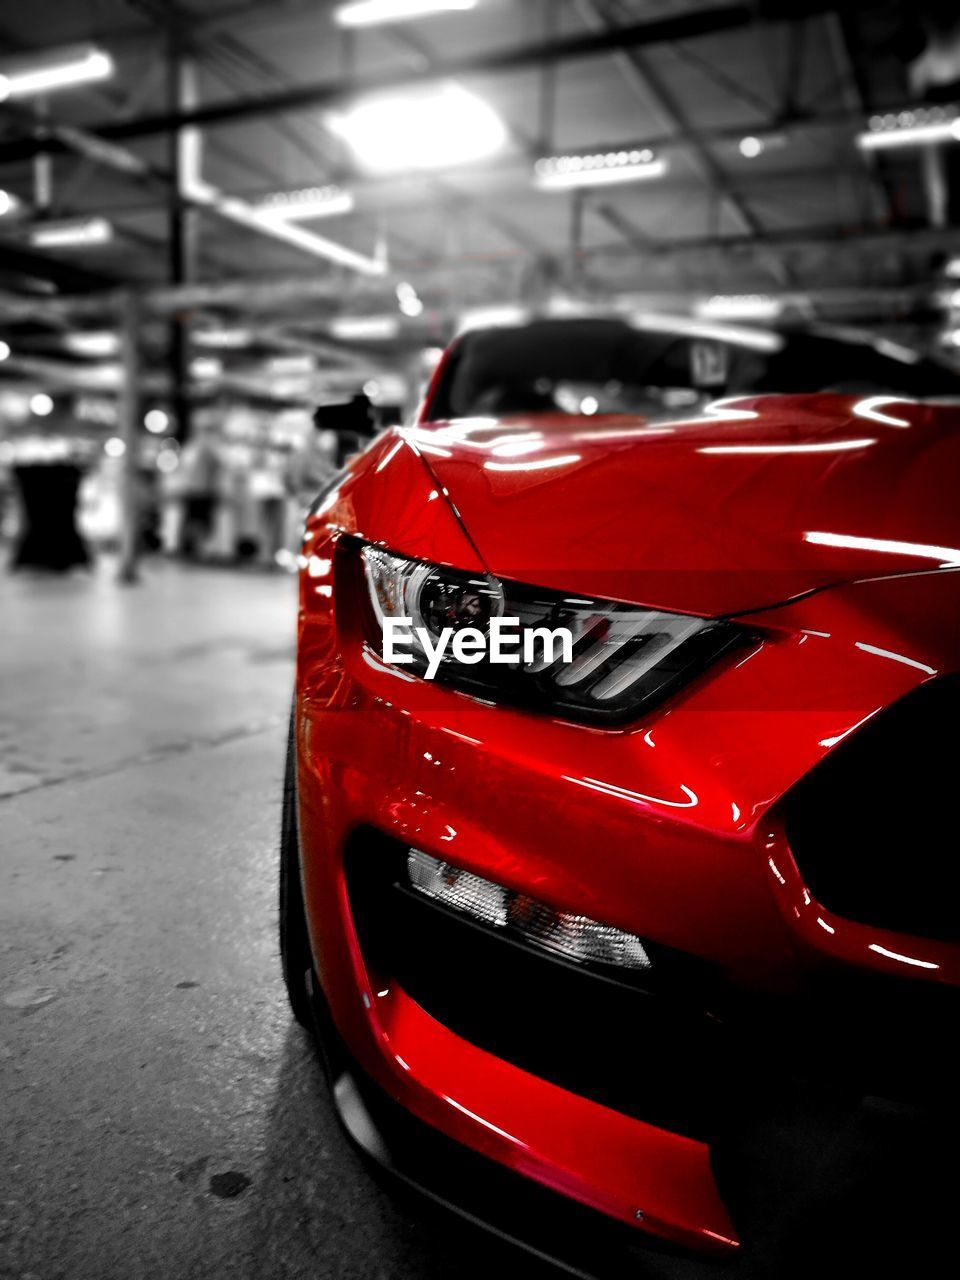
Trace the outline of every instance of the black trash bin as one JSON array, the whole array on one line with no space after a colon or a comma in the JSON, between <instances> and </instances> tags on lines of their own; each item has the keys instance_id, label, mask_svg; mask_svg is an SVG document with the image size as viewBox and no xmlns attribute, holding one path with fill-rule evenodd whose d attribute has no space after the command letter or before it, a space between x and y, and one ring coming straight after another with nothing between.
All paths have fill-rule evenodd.
<instances>
[{"instance_id":1,"label":"black trash bin","mask_svg":"<svg viewBox=\"0 0 960 1280\"><path fill-rule=\"evenodd\" d=\"M70 463L24 464L14 468L13 473L20 495L22 514L22 524L11 562L11 569L33 568L60 571L90 564L89 552L76 526L76 515L78 491L83 472L78 465Z\"/></svg>"}]
</instances>

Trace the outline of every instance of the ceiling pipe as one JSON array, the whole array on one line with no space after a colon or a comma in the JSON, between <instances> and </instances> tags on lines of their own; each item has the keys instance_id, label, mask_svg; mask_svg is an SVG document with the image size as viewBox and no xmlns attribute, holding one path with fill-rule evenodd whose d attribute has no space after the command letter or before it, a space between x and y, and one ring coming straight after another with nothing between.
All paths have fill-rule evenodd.
<instances>
[{"instance_id":1,"label":"ceiling pipe","mask_svg":"<svg viewBox=\"0 0 960 1280\"><path fill-rule=\"evenodd\" d=\"M381 258L364 255L334 241L299 227L272 220L248 201L228 195L204 181L199 175L200 131L189 127L181 131L182 156L185 160L183 182L177 196L187 202L257 233L285 243L301 251L365 275L380 276L386 274L387 265ZM88 130L51 124L50 133L70 149L113 169L171 187L174 181L169 174L149 165L133 153L112 143L104 143L103 139Z\"/></svg>"}]
</instances>

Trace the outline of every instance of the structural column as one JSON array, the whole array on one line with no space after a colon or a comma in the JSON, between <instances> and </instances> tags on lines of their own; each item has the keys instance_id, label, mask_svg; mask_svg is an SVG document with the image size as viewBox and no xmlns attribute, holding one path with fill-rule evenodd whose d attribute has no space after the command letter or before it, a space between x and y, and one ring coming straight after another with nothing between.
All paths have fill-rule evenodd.
<instances>
[{"instance_id":1,"label":"structural column","mask_svg":"<svg viewBox=\"0 0 960 1280\"><path fill-rule=\"evenodd\" d=\"M198 214L185 200L188 183L198 163L194 151L198 143L196 130L181 128L170 134L170 167L174 177L169 214L169 282L175 286L193 283L196 275ZM177 438L182 442L190 436L190 317L186 311L172 315L169 332L170 370L173 408ZM178 31L172 27L169 50L168 91L171 111L190 110L197 102L195 66L184 56Z\"/></svg>"},{"instance_id":2,"label":"structural column","mask_svg":"<svg viewBox=\"0 0 960 1280\"><path fill-rule=\"evenodd\" d=\"M139 469L141 440L139 334L141 308L137 295L131 290L122 296L120 308L121 364L121 384L118 397L119 431L125 447L122 457L120 506L121 510L119 580L123 583L132 584L138 580L141 514Z\"/></svg>"}]
</instances>

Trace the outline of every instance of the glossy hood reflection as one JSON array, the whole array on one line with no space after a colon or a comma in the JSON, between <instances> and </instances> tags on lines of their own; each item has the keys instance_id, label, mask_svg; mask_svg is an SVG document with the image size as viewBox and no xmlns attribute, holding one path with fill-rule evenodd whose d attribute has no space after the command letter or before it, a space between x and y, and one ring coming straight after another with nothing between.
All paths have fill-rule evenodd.
<instances>
[{"instance_id":1,"label":"glossy hood reflection","mask_svg":"<svg viewBox=\"0 0 960 1280\"><path fill-rule=\"evenodd\" d=\"M538 585L708 616L762 608L832 584L923 570L958 562L954 480L960 467L960 408L901 400L823 394L716 399L697 414L650 419L626 415L570 415L542 413L424 423L404 433L450 499L491 572Z\"/></svg>"}]
</instances>

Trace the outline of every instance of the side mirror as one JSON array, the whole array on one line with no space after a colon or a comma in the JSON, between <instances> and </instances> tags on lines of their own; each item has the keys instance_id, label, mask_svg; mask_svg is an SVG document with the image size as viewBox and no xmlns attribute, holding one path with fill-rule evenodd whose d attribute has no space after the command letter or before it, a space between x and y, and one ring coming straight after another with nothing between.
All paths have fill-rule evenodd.
<instances>
[{"instance_id":1,"label":"side mirror","mask_svg":"<svg viewBox=\"0 0 960 1280\"><path fill-rule=\"evenodd\" d=\"M328 430L340 435L347 433L364 438L372 436L376 427L371 402L366 395L356 395L350 401L321 405L314 412L314 424L318 430Z\"/></svg>"}]
</instances>

